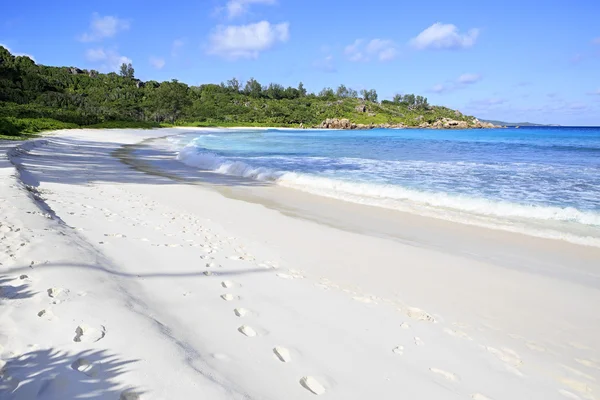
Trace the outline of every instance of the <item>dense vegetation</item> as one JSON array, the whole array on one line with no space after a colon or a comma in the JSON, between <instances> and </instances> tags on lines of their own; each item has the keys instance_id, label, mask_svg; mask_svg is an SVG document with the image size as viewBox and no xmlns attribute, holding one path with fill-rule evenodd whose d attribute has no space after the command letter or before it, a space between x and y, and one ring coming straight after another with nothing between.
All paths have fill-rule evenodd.
<instances>
[{"instance_id":1,"label":"dense vegetation","mask_svg":"<svg viewBox=\"0 0 600 400\"><path fill-rule=\"evenodd\" d=\"M336 89L326 88L316 94L308 93L301 82L296 88L272 83L264 86L253 78L243 84L235 79L219 84L189 86L176 80L161 83L154 81L142 82L134 77L135 72L131 64L122 66L119 73L102 74L94 70L83 70L71 67L54 67L38 65L28 57L11 55L8 50L0 46L0 135L16 135L44 130L82 126L101 127L151 127L168 125L216 126L314 126L329 118L346 118L358 124L400 124L416 126L426 122L431 123L445 117L460 120L469 119L445 107L430 106L424 97L412 95L396 95L392 101L383 100L380 104L375 90L356 91L341 85Z\"/></svg>"}]
</instances>

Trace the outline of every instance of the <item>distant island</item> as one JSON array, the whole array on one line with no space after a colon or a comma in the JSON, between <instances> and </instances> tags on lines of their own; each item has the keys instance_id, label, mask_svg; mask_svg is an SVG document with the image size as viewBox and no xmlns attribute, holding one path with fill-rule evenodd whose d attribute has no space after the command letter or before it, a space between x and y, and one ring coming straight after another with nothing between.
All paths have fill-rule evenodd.
<instances>
[{"instance_id":1,"label":"distant island","mask_svg":"<svg viewBox=\"0 0 600 400\"><path fill-rule=\"evenodd\" d=\"M481 119L481 121L487 122L496 125L504 126L508 127L523 126L559 126L561 125L551 124L541 124L526 122L519 122L515 123L499 121L495 120L487 120Z\"/></svg>"},{"instance_id":2,"label":"distant island","mask_svg":"<svg viewBox=\"0 0 600 400\"><path fill-rule=\"evenodd\" d=\"M335 89L325 88L318 93L309 93L300 82L297 87L287 87L274 83L263 85L253 78L243 84L234 78L224 83L189 86L176 80L163 82L151 81L144 82L135 78L135 71L131 64L121 66L119 74L112 72L106 74L74 67L57 67L38 65L30 57L13 55L0 45L0 135L15 137L45 130L85 127L98 128L182 126L262 126L306 128L310 127L344 129L367 129L379 127L411 127L444 129L487 128L503 125L482 121L446 107L430 105L425 97L412 94L397 95L391 100L379 101L376 90L357 91L342 85Z\"/></svg>"}]
</instances>

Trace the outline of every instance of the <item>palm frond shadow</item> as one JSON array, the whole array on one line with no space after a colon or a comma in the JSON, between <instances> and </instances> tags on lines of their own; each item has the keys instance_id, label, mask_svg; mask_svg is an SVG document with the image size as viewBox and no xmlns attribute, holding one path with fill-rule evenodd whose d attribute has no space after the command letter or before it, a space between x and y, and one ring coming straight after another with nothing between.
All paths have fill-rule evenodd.
<instances>
[{"instance_id":1,"label":"palm frond shadow","mask_svg":"<svg viewBox=\"0 0 600 400\"><path fill-rule=\"evenodd\" d=\"M134 393L140 395L142 392L122 384L117 378L127 371L127 366L136 360L123 360L105 350L89 350L71 354L51 349L32 351L22 355L7 359L6 364L0 371L0 398L8 400L43 399L70 399L81 398L97 400L127 398L136 398ZM131 397L124 396L124 392L131 393Z\"/></svg>"}]
</instances>

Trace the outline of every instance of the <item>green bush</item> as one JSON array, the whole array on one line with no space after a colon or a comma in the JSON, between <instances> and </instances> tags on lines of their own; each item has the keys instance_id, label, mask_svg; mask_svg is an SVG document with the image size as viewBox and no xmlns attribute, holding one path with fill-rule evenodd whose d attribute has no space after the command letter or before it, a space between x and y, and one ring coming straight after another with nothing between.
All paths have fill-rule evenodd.
<instances>
[{"instance_id":1,"label":"green bush","mask_svg":"<svg viewBox=\"0 0 600 400\"><path fill-rule=\"evenodd\" d=\"M0 117L0 136L3 136L16 139L22 136L30 135L38 132L65 129L71 129L78 128L78 125L46 118L26 118Z\"/></svg>"}]
</instances>

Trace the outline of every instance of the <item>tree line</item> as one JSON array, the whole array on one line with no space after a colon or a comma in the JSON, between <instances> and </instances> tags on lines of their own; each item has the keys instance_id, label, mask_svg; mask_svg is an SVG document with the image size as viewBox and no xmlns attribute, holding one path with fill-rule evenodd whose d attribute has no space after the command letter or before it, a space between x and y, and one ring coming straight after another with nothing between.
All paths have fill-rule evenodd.
<instances>
[{"instance_id":1,"label":"tree line","mask_svg":"<svg viewBox=\"0 0 600 400\"><path fill-rule=\"evenodd\" d=\"M38 65L28 57L12 55L8 50L0 46L0 117L29 118L48 118L82 126L112 121L145 121L159 123L199 123L221 125L233 124L296 125L317 125L327 118L349 118L362 123L402 122L408 124L416 124L418 113L428 113L426 119L448 114L448 109L428 106L426 98L413 95L396 95L392 101L379 102L376 90L372 89L355 90L340 84L336 89L326 88L317 93L308 92L301 81L296 87L288 87L275 83L264 85L252 78L243 83L234 78L222 83L193 86L174 80L162 82L152 81L143 82L136 78L134 67L130 64L123 64L117 73L104 73L72 67L57 67ZM356 109L359 104L366 105L369 113L357 114Z\"/></svg>"}]
</instances>

